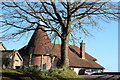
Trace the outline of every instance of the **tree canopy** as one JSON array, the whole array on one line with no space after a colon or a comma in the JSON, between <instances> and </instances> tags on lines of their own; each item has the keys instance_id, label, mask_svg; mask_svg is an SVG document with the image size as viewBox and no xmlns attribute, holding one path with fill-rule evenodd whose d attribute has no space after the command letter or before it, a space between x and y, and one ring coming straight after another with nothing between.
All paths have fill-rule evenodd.
<instances>
[{"instance_id":1,"label":"tree canopy","mask_svg":"<svg viewBox=\"0 0 120 80\"><path fill-rule=\"evenodd\" d=\"M50 38L54 39L58 36L61 40L61 58L63 65L69 66L68 53L68 45L70 40L72 40L74 42L79 40L81 36L76 34L79 32L79 34L84 33L85 35L89 35L92 33L88 31L89 27L96 27L100 20L102 20L106 22L108 22L111 20L118 20L119 16L118 15L118 4L112 2L106 1L96 0L93 2L88 2L88 0L80 1L69 1L64 2L64 1L59 2L47 1L41 0L37 2L28 2L25 0L25 2L2 2L2 19L1 21L2 27L1 27L3 32L7 31L10 31L9 33L7 34L4 35L5 37L10 38L23 35L28 32L36 29L36 26L43 26L44 24L45 29L41 28L44 31L50 32L50 33L52 37ZM13 33L11 30L10 32L11 29L16 29ZM43 24L40 23L42 22Z\"/></svg>"},{"instance_id":2,"label":"tree canopy","mask_svg":"<svg viewBox=\"0 0 120 80\"><path fill-rule=\"evenodd\" d=\"M63 27L68 27L66 26L71 25L71 27L70 31L72 32L71 35L71 36L75 38L75 34L76 30L80 30L84 32L87 35L91 33L87 30L88 25L89 26L98 26L96 25L100 22L97 20L103 20L107 22L112 19L113 20L117 20L118 18L118 5L114 3L110 2L102 2L99 0L94 1L96 2L87 2L87 0L86 0L83 2L45 2L30 2L24 1L26 2L3 2L2 5L2 21L1 19L2 26L4 30L7 31L14 27L19 29L15 32L11 34L11 37L19 36L16 34L23 34L31 30L35 30L36 28L36 26L41 25L40 22L40 21L45 24L44 25L46 28L45 32L46 31L56 32L57 36L61 37L63 30L62 32ZM86 26L87 24L87 28Z\"/></svg>"}]
</instances>

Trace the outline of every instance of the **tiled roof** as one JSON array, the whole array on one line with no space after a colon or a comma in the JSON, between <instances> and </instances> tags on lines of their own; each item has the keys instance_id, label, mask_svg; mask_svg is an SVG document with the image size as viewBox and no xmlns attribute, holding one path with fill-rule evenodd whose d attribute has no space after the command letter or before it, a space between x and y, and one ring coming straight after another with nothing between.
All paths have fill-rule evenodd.
<instances>
[{"instance_id":1,"label":"tiled roof","mask_svg":"<svg viewBox=\"0 0 120 80\"><path fill-rule=\"evenodd\" d=\"M6 58L10 58L14 53L11 51L6 52L8 51L6 51L2 51L4 52L0 52L0 56L1 54L0 58L4 58L2 59Z\"/></svg>"},{"instance_id":2,"label":"tiled roof","mask_svg":"<svg viewBox=\"0 0 120 80\"><path fill-rule=\"evenodd\" d=\"M30 53L31 46L32 47L34 47L34 53L32 54L36 53L34 54L46 54L44 53L45 49L44 47L49 43L50 43L50 40L47 34L48 33L46 33L40 29L37 29L34 33L30 40L28 44L29 45L24 48L25 49L25 53ZM42 26L38 26L40 27L36 27L39 28L44 28Z\"/></svg>"},{"instance_id":3,"label":"tiled roof","mask_svg":"<svg viewBox=\"0 0 120 80\"><path fill-rule=\"evenodd\" d=\"M22 62L22 60L23 60L21 56L18 52L17 50L1 50L0 53L1 56L0 57L1 59L10 58L12 55L13 57L15 53L16 54Z\"/></svg>"},{"instance_id":4,"label":"tiled roof","mask_svg":"<svg viewBox=\"0 0 120 80\"><path fill-rule=\"evenodd\" d=\"M71 46L70 44L69 49L77 54L81 53L80 52L80 48L76 46L72 45ZM85 51L85 56L87 59L94 60L98 60L87 53Z\"/></svg>"},{"instance_id":5,"label":"tiled roof","mask_svg":"<svg viewBox=\"0 0 120 80\"><path fill-rule=\"evenodd\" d=\"M79 57L79 53L80 53L79 47L71 45L69 47L69 54L70 66L76 67L80 67L93 68L99 68L104 69L104 67L103 67L94 61L95 60L97 60L95 58L91 56L87 53L85 53L86 59L83 59ZM49 46L51 50L51 54L53 54L60 58L60 54L61 56L60 51L60 44L55 44L55 45L51 43L50 45L52 46Z\"/></svg>"},{"instance_id":6,"label":"tiled roof","mask_svg":"<svg viewBox=\"0 0 120 80\"><path fill-rule=\"evenodd\" d=\"M34 47L34 52L33 54L39 55L43 54L46 55L46 51L45 47L48 47L50 50L50 54L56 55L60 60L61 56L61 52L60 49L61 51L60 46L62 45L58 44L55 44L51 43L49 38L46 32L42 31L41 29L37 29L34 33L28 44L28 45L18 51L20 52L18 53L22 54L20 55L24 57L24 55L28 55L29 51L30 53L30 48L33 47ZM76 46L70 45L69 46L69 52L68 50L69 54L70 66L83 67L95 68L99 68L103 69L103 67L95 62L96 59L97 61L97 59L91 56L87 53L85 53L85 58L87 59L84 59L80 58L79 54L80 52L80 48ZM37 28L41 27L39 28L44 28L40 26Z\"/></svg>"},{"instance_id":7,"label":"tiled roof","mask_svg":"<svg viewBox=\"0 0 120 80\"><path fill-rule=\"evenodd\" d=\"M104 67L103 67L94 61L95 60L97 59L91 56L87 53L85 53L86 59L84 59L80 58L78 54L79 54L80 50L80 48L76 46L70 45L69 46L69 54L70 66L75 67L81 67L85 68L83 67L88 68L97 68L104 69ZM50 50L50 54L56 55L60 60L61 55L60 50L60 46L62 45L58 44L48 43L50 44L45 45L48 46ZM46 52L47 51L43 50L43 54L46 54ZM40 51L39 54L42 54ZM21 49L21 50L25 50L23 49L25 48Z\"/></svg>"}]
</instances>

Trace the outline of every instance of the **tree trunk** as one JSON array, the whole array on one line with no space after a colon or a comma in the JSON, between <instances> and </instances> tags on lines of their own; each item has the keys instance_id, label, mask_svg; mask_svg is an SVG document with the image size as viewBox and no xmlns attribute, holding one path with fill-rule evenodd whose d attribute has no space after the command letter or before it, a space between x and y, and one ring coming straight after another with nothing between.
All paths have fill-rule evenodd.
<instances>
[{"instance_id":1,"label":"tree trunk","mask_svg":"<svg viewBox=\"0 0 120 80\"><path fill-rule=\"evenodd\" d=\"M29 59L28 66L33 65L31 64L32 58L32 53L29 54Z\"/></svg>"},{"instance_id":2,"label":"tree trunk","mask_svg":"<svg viewBox=\"0 0 120 80\"><path fill-rule=\"evenodd\" d=\"M68 67L69 67L69 62L68 49L69 38L68 34L65 38L66 39L61 39L61 43L62 41L61 46L61 67L65 66Z\"/></svg>"}]
</instances>

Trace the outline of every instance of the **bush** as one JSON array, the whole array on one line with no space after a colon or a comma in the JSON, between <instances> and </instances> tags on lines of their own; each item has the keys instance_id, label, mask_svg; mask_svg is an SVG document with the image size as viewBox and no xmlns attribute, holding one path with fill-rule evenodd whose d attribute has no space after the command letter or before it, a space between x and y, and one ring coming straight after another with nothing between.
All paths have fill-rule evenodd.
<instances>
[{"instance_id":1,"label":"bush","mask_svg":"<svg viewBox=\"0 0 120 80\"><path fill-rule=\"evenodd\" d=\"M52 72L61 73L64 71L61 69L53 68L55 69L50 69L49 72L52 73Z\"/></svg>"},{"instance_id":2,"label":"bush","mask_svg":"<svg viewBox=\"0 0 120 80\"><path fill-rule=\"evenodd\" d=\"M83 80L83 78L79 77L74 71L69 68L63 67L65 68L56 69L58 68L47 70L42 71L34 69L31 67L27 67L29 68L19 70L19 73L18 70L6 70L2 71L3 73L6 72L10 74L12 74L12 76L16 76L14 75L18 76L19 79L21 75L22 76L24 77L20 79L22 80L28 80L26 79L31 80L71 80L75 79L76 80L76 79ZM2 77L7 77L5 76L4 76Z\"/></svg>"},{"instance_id":3,"label":"bush","mask_svg":"<svg viewBox=\"0 0 120 80\"><path fill-rule=\"evenodd\" d=\"M70 70L70 68L65 66L63 66L63 71Z\"/></svg>"}]
</instances>

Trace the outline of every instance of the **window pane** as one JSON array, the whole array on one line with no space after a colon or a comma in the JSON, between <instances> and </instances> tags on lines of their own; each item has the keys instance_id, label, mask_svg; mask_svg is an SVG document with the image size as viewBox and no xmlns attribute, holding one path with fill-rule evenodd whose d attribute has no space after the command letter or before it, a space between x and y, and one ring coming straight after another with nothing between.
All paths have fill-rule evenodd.
<instances>
[{"instance_id":1,"label":"window pane","mask_svg":"<svg viewBox=\"0 0 120 80\"><path fill-rule=\"evenodd\" d=\"M50 52L49 47L45 47L46 51L46 54L50 54Z\"/></svg>"},{"instance_id":2,"label":"window pane","mask_svg":"<svg viewBox=\"0 0 120 80\"><path fill-rule=\"evenodd\" d=\"M30 53L34 53L34 48L36 47L31 47L30 49Z\"/></svg>"},{"instance_id":3,"label":"window pane","mask_svg":"<svg viewBox=\"0 0 120 80\"><path fill-rule=\"evenodd\" d=\"M46 70L47 66L46 62L44 65L43 63L43 70Z\"/></svg>"}]
</instances>

